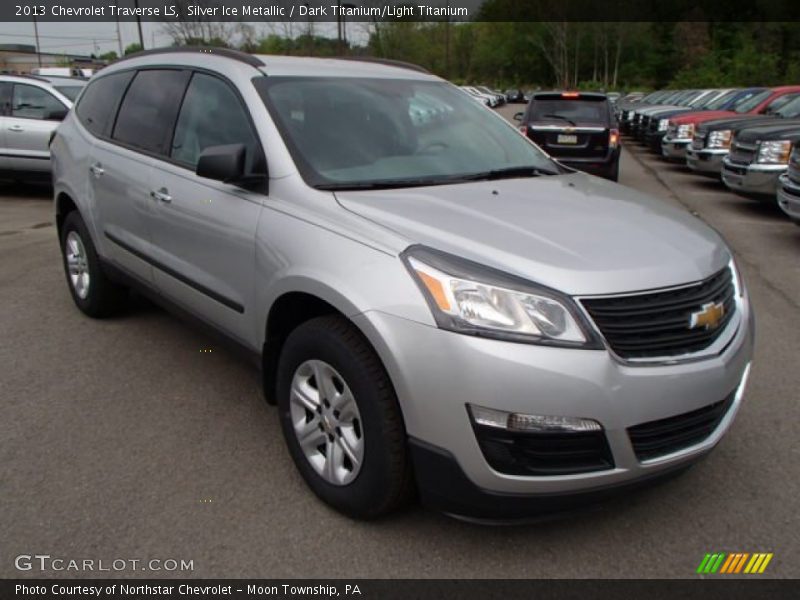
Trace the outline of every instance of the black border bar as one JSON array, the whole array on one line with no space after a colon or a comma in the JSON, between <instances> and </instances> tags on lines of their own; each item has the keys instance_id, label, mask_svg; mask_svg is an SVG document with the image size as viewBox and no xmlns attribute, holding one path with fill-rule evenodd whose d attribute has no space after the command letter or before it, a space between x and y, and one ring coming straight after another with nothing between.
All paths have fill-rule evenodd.
<instances>
[{"instance_id":1,"label":"black border bar","mask_svg":"<svg viewBox=\"0 0 800 600\"><path fill-rule=\"evenodd\" d=\"M345 20L349 22L438 21L506 21L525 22L558 21L606 22L667 21L753 21L776 22L800 21L800 3L796 0L621 0L362 0L344 3L334 0L8 0L0 3L0 21L32 22L34 18L38 21L141 21L162 22L169 21L266 22L289 21L301 23ZM347 3L345 15L338 6Z\"/></svg>"},{"instance_id":2,"label":"black border bar","mask_svg":"<svg viewBox=\"0 0 800 600\"><path fill-rule=\"evenodd\" d=\"M797 580L777 580L750 576L687 580L425 580L366 580L362 579L302 580L215 579L211 580L172 579L152 580L115 579L111 580L73 579L0 580L0 598L7 600L34 598L49 600L81 599L92 598L101 600L194 599L264 600L269 599L313 600L334 598L360 600L438 600L451 598L461 600L518 599L581 600L678 598L682 600L730 600L759 599L782 600L797 597L798 585ZM35 593L33 589L40 589L45 593Z\"/></svg>"}]
</instances>

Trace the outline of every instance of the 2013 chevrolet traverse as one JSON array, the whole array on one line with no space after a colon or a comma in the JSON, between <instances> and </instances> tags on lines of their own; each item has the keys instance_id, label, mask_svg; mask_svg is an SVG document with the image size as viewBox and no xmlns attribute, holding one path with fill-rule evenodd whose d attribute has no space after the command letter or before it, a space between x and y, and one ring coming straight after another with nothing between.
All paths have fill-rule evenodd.
<instances>
[{"instance_id":1,"label":"2013 chevrolet traverse","mask_svg":"<svg viewBox=\"0 0 800 600\"><path fill-rule=\"evenodd\" d=\"M520 518L543 509L563 509L681 469L710 451L728 430L740 406L753 352L752 308L731 252L719 235L691 215L619 185L562 167L506 122L445 81L408 65L375 61L243 55L229 50L193 50L147 53L119 61L93 78L52 142L56 215L67 282L76 306L92 318L110 315L121 308L131 285L214 326L259 357L267 398L276 404L291 457L310 488L326 502L349 515L370 519L401 505L416 486L424 502L449 513L476 518Z\"/></svg>"}]
</instances>

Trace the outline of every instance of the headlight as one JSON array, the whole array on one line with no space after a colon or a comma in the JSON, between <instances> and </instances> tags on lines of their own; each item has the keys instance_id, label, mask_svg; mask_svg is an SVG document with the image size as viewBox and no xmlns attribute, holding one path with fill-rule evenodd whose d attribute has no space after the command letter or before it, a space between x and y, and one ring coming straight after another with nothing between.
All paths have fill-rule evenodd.
<instances>
[{"instance_id":1,"label":"headlight","mask_svg":"<svg viewBox=\"0 0 800 600\"><path fill-rule=\"evenodd\" d=\"M766 141L760 142L759 147L757 162L761 163L776 164L788 164L792 147L792 143L786 139L779 141Z\"/></svg>"},{"instance_id":2,"label":"headlight","mask_svg":"<svg viewBox=\"0 0 800 600\"><path fill-rule=\"evenodd\" d=\"M682 124L677 126L677 137L682 139L685 138L692 138L693 136L695 127L694 124Z\"/></svg>"},{"instance_id":3,"label":"headlight","mask_svg":"<svg viewBox=\"0 0 800 600\"><path fill-rule=\"evenodd\" d=\"M732 130L716 130L718 131L713 131L709 134L707 146L709 148L716 148L721 149L730 148L732 139Z\"/></svg>"},{"instance_id":4,"label":"headlight","mask_svg":"<svg viewBox=\"0 0 800 600\"><path fill-rule=\"evenodd\" d=\"M661 131L665 131L668 129L669 121L668 119L660 119L658 125L658 130Z\"/></svg>"},{"instance_id":5,"label":"headlight","mask_svg":"<svg viewBox=\"0 0 800 600\"><path fill-rule=\"evenodd\" d=\"M554 290L536 285L508 274L438 251L420 246L413 246L403 253L402 258L422 291L440 328L460 333L538 344L597 348L601 347L570 298Z\"/></svg>"}]
</instances>

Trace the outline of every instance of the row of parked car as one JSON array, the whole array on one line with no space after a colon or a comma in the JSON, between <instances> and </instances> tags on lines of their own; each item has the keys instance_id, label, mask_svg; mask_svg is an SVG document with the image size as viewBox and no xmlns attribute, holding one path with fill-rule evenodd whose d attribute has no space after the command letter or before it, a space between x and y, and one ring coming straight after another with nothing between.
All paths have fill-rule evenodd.
<instances>
[{"instance_id":1,"label":"row of parked car","mask_svg":"<svg viewBox=\"0 0 800 600\"><path fill-rule=\"evenodd\" d=\"M668 160L684 163L687 168L698 174L718 178L730 189L739 195L776 202L792 221L800 225L800 86L782 86L773 88L757 87L734 89L666 90L624 98L616 104L621 131L633 137Z\"/></svg>"}]
</instances>

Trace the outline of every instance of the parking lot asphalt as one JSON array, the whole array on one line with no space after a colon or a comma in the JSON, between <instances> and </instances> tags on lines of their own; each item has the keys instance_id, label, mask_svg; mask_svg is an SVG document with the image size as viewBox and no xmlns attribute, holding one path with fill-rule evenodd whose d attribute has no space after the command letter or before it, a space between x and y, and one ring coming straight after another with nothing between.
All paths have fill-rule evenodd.
<instances>
[{"instance_id":1,"label":"parking lot asphalt","mask_svg":"<svg viewBox=\"0 0 800 600\"><path fill-rule=\"evenodd\" d=\"M257 372L200 331L142 300L134 300L125 316L99 322L83 317L71 303L61 268L48 190L0 183L0 577L41 576L40 571L16 571L13 558L21 554L45 554L66 559L193 560L192 572L44 572L45 576L340 577L438 577L449 578L692 577L705 552L775 552L765 576L800 577L798 509L800 493L798 427L800 420L800 229L787 221L776 207L733 196L721 186L659 160L631 143L623 153L620 182L692 211L722 233L735 251L758 313L756 362L745 403L731 432L708 458L677 479L569 518L521 526L487 527L463 523L416 506L377 523L354 522L325 507L305 488L284 447L276 412L262 401ZM512 105L500 111L507 117L520 109Z\"/></svg>"}]
</instances>

